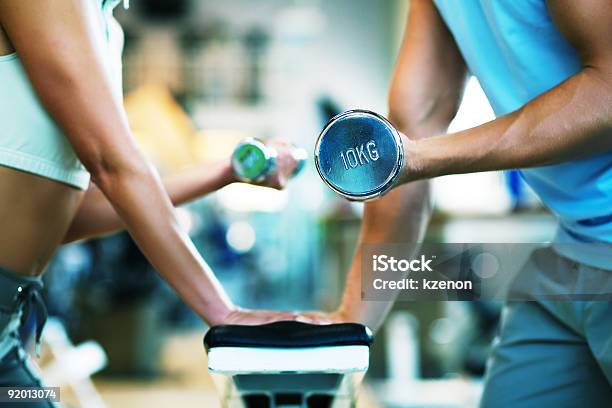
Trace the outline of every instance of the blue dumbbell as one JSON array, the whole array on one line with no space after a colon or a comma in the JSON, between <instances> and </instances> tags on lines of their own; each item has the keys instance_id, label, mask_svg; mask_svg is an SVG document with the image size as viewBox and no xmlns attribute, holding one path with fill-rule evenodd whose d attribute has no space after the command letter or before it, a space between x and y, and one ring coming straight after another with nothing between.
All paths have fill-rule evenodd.
<instances>
[{"instance_id":1,"label":"blue dumbbell","mask_svg":"<svg viewBox=\"0 0 612 408\"><path fill-rule=\"evenodd\" d=\"M350 110L336 116L329 121L320 134L315 147L315 163L317 170L324 181L333 191L351 200L358 201L364 201L374 199L379 197L392 188L399 176L404 162L404 156L403 147L399 132L383 117L373 112L362 110Z\"/></svg>"}]
</instances>

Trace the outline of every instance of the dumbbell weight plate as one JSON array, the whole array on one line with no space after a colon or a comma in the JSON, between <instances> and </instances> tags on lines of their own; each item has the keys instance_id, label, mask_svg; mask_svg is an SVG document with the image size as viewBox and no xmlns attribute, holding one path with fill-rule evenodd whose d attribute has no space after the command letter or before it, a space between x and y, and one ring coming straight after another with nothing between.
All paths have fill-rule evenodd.
<instances>
[{"instance_id":1,"label":"dumbbell weight plate","mask_svg":"<svg viewBox=\"0 0 612 408\"><path fill-rule=\"evenodd\" d=\"M352 110L343 113L331 119L320 134L315 147L315 163L317 170L322 178L331 189L350 200L363 201L377 198L391 188L399 176L404 161L402 143L399 132L383 117L373 112L362 110Z\"/></svg>"},{"instance_id":2,"label":"dumbbell weight plate","mask_svg":"<svg viewBox=\"0 0 612 408\"><path fill-rule=\"evenodd\" d=\"M247 182L260 181L273 170L276 158L275 149L269 149L264 143L257 139L253 138L246 138L235 148L232 157L232 166L236 175L242 180Z\"/></svg>"}]
</instances>

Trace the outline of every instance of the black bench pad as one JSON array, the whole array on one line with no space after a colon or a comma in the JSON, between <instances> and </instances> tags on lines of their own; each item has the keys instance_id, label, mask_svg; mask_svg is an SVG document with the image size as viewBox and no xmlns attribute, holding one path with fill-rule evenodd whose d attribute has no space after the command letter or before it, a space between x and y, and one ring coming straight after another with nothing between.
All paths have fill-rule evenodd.
<instances>
[{"instance_id":1,"label":"black bench pad","mask_svg":"<svg viewBox=\"0 0 612 408\"><path fill-rule=\"evenodd\" d=\"M363 345L370 346L373 340L372 332L365 326L355 323L349 323L322 325L317 325L291 321L280 321L263 325L222 325L211 327L204 337L204 345L207 350L216 347L271 347L288 348Z\"/></svg>"}]
</instances>

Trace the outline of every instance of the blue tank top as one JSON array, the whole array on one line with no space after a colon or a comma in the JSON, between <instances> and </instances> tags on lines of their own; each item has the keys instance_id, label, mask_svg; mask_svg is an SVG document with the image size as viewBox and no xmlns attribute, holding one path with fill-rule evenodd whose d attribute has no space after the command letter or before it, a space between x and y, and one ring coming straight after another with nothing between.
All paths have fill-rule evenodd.
<instances>
[{"instance_id":1,"label":"blue tank top","mask_svg":"<svg viewBox=\"0 0 612 408\"><path fill-rule=\"evenodd\" d=\"M496 115L503 115L518 109L537 96L549 90L579 71L581 66L576 52L559 32L551 18L544 0L434 0L441 15L456 41L470 71L479 81ZM562 164L521 170L521 174L542 200L559 218L560 227L555 242L560 243L612 243L612 151L586 159L568 162ZM565 254L582 262L593 264L589 255L589 262L579 255ZM603 262L612 270L612 262L608 259ZM568 249L573 245L561 245ZM602 266L600 262L595 262L596 266Z\"/></svg>"}]
</instances>

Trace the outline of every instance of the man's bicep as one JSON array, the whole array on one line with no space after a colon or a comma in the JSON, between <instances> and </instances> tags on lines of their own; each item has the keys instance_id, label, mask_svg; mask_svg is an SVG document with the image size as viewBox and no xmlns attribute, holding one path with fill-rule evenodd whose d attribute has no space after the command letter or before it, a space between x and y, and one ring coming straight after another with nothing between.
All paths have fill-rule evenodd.
<instances>
[{"instance_id":1,"label":"man's bicep","mask_svg":"<svg viewBox=\"0 0 612 408\"><path fill-rule=\"evenodd\" d=\"M444 129L455 115L462 93L466 70L465 63L454 39L432 0L415 0L410 3L410 8L403 40L394 69L389 94L390 117L401 130L411 134L415 137L425 137Z\"/></svg>"},{"instance_id":2,"label":"man's bicep","mask_svg":"<svg viewBox=\"0 0 612 408\"><path fill-rule=\"evenodd\" d=\"M548 0L547 4L551 15L560 32L577 51L580 57L583 66L600 68L612 76L612 2L608 0Z\"/></svg>"}]
</instances>

